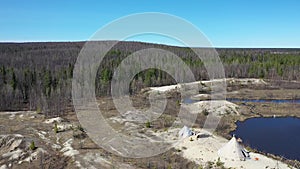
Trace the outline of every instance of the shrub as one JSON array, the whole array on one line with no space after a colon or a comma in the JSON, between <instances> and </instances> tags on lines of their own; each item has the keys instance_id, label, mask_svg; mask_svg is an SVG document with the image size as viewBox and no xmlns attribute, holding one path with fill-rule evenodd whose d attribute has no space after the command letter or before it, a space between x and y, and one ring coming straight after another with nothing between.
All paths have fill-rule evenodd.
<instances>
[{"instance_id":1,"label":"shrub","mask_svg":"<svg viewBox=\"0 0 300 169\"><path fill-rule=\"evenodd\" d=\"M35 150L36 148L35 143L36 142L32 141L29 147L30 150Z\"/></svg>"},{"instance_id":2,"label":"shrub","mask_svg":"<svg viewBox=\"0 0 300 169\"><path fill-rule=\"evenodd\" d=\"M77 128L79 130L83 132L84 132L84 128L80 125L78 125Z\"/></svg>"},{"instance_id":3,"label":"shrub","mask_svg":"<svg viewBox=\"0 0 300 169\"><path fill-rule=\"evenodd\" d=\"M209 114L208 110L206 109L205 108L202 112L202 113L204 116L208 116Z\"/></svg>"},{"instance_id":4,"label":"shrub","mask_svg":"<svg viewBox=\"0 0 300 169\"><path fill-rule=\"evenodd\" d=\"M58 133L58 127L56 122L54 125L54 132L57 133Z\"/></svg>"},{"instance_id":5,"label":"shrub","mask_svg":"<svg viewBox=\"0 0 300 169\"><path fill-rule=\"evenodd\" d=\"M148 120L145 124L146 127L149 128L151 127L151 124Z\"/></svg>"},{"instance_id":6,"label":"shrub","mask_svg":"<svg viewBox=\"0 0 300 169\"><path fill-rule=\"evenodd\" d=\"M207 167L209 168L213 168L214 162L210 161L207 162L208 166Z\"/></svg>"},{"instance_id":7,"label":"shrub","mask_svg":"<svg viewBox=\"0 0 300 169\"><path fill-rule=\"evenodd\" d=\"M78 139L82 139L86 138L86 134L83 132L79 130L74 130L73 133L73 138Z\"/></svg>"},{"instance_id":8,"label":"shrub","mask_svg":"<svg viewBox=\"0 0 300 169\"><path fill-rule=\"evenodd\" d=\"M41 114L41 110L42 111L40 106L37 106L36 112L39 114L40 112Z\"/></svg>"},{"instance_id":9,"label":"shrub","mask_svg":"<svg viewBox=\"0 0 300 169\"><path fill-rule=\"evenodd\" d=\"M224 165L223 161L222 163L219 157L216 163L217 167L218 165L219 167Z\"/></svg>"}]
</instances>

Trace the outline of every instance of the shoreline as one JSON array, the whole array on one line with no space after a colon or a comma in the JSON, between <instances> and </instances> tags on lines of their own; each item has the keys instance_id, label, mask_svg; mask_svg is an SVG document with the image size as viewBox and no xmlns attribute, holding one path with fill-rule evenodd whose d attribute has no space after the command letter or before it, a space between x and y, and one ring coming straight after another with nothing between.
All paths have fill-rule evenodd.
<instances>
[{"instance_id":1,"label":"shoreline","mask_svg":"<svg viewBox=\"0 0 300 169\"><path fill-rule=\"evenodd\" d=\"M280 155L276 155L271 153L260 151L262 150L255 149L253 148L249 145L246 146L244 145L247 149L251 149L248 151L250 151L264 155L273 159L276 160L283 162L289 165L300 165L300 161L296 160L288 159L289 158L280 157ZM228 132L224 134L228 135L232 135L230 133L234 132L237 128L237 122L243 122L250 119L255 118L274 118L271 116L266 115L268 116L260 116L246 117L242 119L234 121L233 126L232 124ZM276 116L276 118L285 118L290 117L300 119L300 116L291 115L293 116L286 115L283 115L281 116ZM220 136L224 137L221 135L220 135ZM219 135L218 132L217 134Z\"/></svg>"}]
</instances>

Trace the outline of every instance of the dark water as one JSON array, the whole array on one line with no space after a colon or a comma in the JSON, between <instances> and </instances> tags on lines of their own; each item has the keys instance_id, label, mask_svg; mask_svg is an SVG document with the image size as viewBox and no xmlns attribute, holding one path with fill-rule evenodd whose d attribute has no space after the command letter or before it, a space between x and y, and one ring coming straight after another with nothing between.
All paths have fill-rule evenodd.
<instances>
[{"instance_id":1,"label":"dark water","mask_svg":"<svg viewBox=\"0 0 300 169\"><path fill-rule=\"evenodd\" d=\"M271 100L263 99L258 99L260 100L252 99L232 99L228 98L225 100L232 102L246 102L263 103L291 103L300 104L300 99L288 100L275 100L269 99ZM198 100L194 100L190 98L185 98L183 101L183 103L187 104L191 104L197 102L198 102Z\"/></svg>"},{"instance_id":2,"label":"dark water","mask_svg":"<svg viewBox=\"0 0 300 169\"><path fill-rule=\"evenodd\" d=\"M284 118L255 118L249 119L243 122L237 122L237 130L231 133L234 134L238 137L242 138L244 144L249 145L253 148L265 152L271 153L277 155L282 156L289 159L295 159L300 161L300 118L286 117Z\"/></svg>"},{"instance_id":3,"label":"dark water","mask_svg":"<svg viewBox=\"0 0 300 169\"><path fill-rule=\"evenodd\" d=\"M249 102L264 103L295 103L300 104L300 99L282 100L275 100L269 99L271 100L263 99L257 99L259 100L253 99L227 99L228 101L235 102Z\"/></svg>"},{"instance_id":4,"label":"dark water","mask_svg":"<svg viewBox=\"0 0 300 169\"><path fill-rule=\"evenodd\" d=\"M194 100L190 98L185 98L185 100L184 98L182 102L186 104L190 104L195 103L200 101L198 100Z\"/></svg>"}]
</instances>

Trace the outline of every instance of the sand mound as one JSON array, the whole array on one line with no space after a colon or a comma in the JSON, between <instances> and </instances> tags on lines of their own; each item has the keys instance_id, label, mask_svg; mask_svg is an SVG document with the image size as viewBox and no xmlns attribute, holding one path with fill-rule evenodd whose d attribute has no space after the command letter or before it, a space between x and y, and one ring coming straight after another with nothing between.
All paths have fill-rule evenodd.
<instances>
[{"instance_id":1,"label":"sand mound","mask_svg":"<svg viewBox=\"0 0 300 169\"><path fill-rule=\"evenodd\" d=\"M1 166L0 169L8 169L7 165L5 164Z\"/></svg>"},{"instance_id":2,"label":"sand mound","mask_svg":"<svg viewBox=\"0 0 300 169\"><path fill-rule=\"evenodd\" d=\"M228 78L226 79L216 79L204 81L199 81L188 83L173 85L157 87L150 87L150 91L157 91L162 93L169 92L173 90L178 90L182 87L186 88L185 89L185 90L189 90L193 88L198 86L198 87L206 90L207 87L217 86L221 85L222 87L226 81L227 86L228 84L233 85L266 85L267 83L263 80L262 79L248 78L239 79L235 78Z\"/></svg>"},{"instance_id":3,"label":"sand mound","mask_svg":"<svg viewBox=\"0 0 300 169\"><path fill-rule=\"evenodd\" d=\"M22 135L14 134L12 135L0 135L0 154L6 154L4 153L10 152L14 150L20 146L23 141L24 137Z\"/></svg>"},{"instance_id":4,"label":"sand mound","mask_svg":"<svg viewBox=\"0 0 300 169\"><path fill-rule=\"evenodd\" d=\"M64 155L65 156L73 157L78 154L79 154L79 151L74 149L73 149L72 145L73 141L73 139L70 139L66 141L63 145L64 146L61 150L61 151Z\"/></svg>"},{"instance_id":5,"label":"sand mound","mask_svg":"<svg viewBox=\"0 0 300 169\"><path fill-rule=\"evenodd\" d=\"M227 83L230 84L234 84L249 85L264 85L268 84L262 79L248 78L239 79L233 78L229 78L231 79L227 79Z\"/></svg>"},{"instance_id":6,"label":"sand mound","mask_svg":"<svg viewBox=\"0 0 300 169\"><path fill-rule=\"evenodd\" d=\"M230 157L220 157L218 153L218 152L224 145L228 144L228 140L218 136L210 134L212 136L207 137L197 138L197 136L191 136L180 142L176 145L176 149L181 150L181 154L183 157L203 166L206 166L208 162L212 162L217 163L219 157L222 163L223 162L225 167L230 168L242 168L246 169L261 168L275 168L276 165L283 169L289 169L288 165L265 156L257 153L249 153L250 157L243 161L238 159L234 160ZM196 130L196 132L205 132L202 130Z\"/></svg>"},{"instance_id":7,"label":"sand mound","mask_svg":"<svg viewBox=\"0 0 300 169\"><path fill-rule=\"evenodd\" d=\"M63 120L63 118L59 117L55 117L57 118L53 118L45 120L44 123L51 124L56 122L57 123L61 123Z\"/></svg>"},{"instance_id":8,"label":"sand mound","mask_svg":"<svg viewBox=\"0 0 300 169\"><path fill-rule=\"evenodd\" d=\"M21 148L24 148L23 144L25 144L24 138L22 135L16 134L13 134L9 135L1 135L0 138L0 154L3 156L1 157L9 161L14 160L18 160L23 158L26 156L26 152Z\"/></svg>"},{"instance_id":9,"label":"sand mound","mask_svg":"<svg viewBox=\"0 0 300 169\"><path fill-rule=\"evenodd\" d=\"M215 100L211 101L200 101L195 103L184 105L182 105L192 113L203 113L201 112L206 111L209 113L214 113L214 115L219 115L234 114L239 115L238 108L239 110L239 106L233 103L223 100Z\"/></svg>"}]
</instances>

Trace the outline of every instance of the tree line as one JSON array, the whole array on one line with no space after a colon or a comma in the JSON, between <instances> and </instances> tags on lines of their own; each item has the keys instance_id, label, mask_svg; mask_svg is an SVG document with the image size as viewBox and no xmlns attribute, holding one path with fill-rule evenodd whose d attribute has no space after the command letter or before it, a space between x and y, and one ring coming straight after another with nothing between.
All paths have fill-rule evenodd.
<instances>
[{"instance_id":1,"label":"tree line","mask_svg":"<svg viewBox=\"0 0 300 169\"><path fill-rule=\"evenodd\" d=\"M58 115L68 110L72 109L71 100L71 89L74 65L84 42L55 42L51 43L0 43L0 111L19 110L36 110L50 116ZM224 66L226 77L247 78L264 78L278 80L300 80L300 49L216 49ZM155 44L136 42L120 42L110 50L105 57L98 70L95 81L96 87L96 94L98 97L110 95L110 84L115 68L129 55L142 49L153 48L158 48L170 51L181 58L190 68L194 74L196 80L208 80L208 75L203 63L190 48L177 47ZM138 73L130 83L130 91L132 95L141 89L148 86L157 86L174 84L175 80L164 71L156 69L151 69Z\"/></svg>"}]
</instances>

